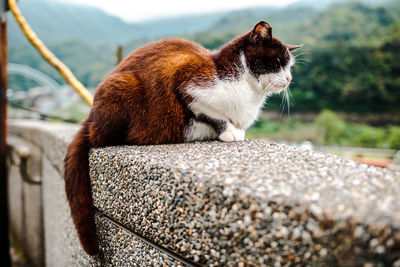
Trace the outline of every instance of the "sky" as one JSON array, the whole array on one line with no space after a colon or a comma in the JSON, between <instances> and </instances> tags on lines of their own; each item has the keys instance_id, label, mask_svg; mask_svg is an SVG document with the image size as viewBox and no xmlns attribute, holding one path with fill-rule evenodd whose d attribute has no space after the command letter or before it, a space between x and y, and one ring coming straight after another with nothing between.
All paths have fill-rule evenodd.
<instances>
[{"instance_id":1,"label":"sky","mask_svg":"<svg viewBox=\"0 0 400 267\"><path fill-rule=\"evenodd\" d=\"M183 15L228 10L238 9L253 6L284 6L294 2L297 0L215 0L187 1L177 0L158 0L154 1L146 0L135 1L127 0L61 0L59 1L78 3L95 6L105 11L110 14L115 15L129 22L140 21L161 17L171 17L177 15Z\"/></svg>"}]
</instances>

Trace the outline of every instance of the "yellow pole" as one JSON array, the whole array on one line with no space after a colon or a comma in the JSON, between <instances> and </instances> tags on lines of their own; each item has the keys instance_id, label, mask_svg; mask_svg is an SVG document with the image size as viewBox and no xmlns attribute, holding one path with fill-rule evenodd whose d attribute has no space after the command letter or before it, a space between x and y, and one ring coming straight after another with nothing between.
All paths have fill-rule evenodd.
<instances>
[{"instance_id":1,"label":"yellow pole","mask_svg":"<svg viewBox=\"0 0 400 267\"><path fill-rule=\"evenodd\" d=\"M42 42L31 28L22 15L17 5L15 0L8 0L10 9L20 27L27 38L31 43L39 52L45 60L49 62L52 66L56 68L61 75L81 96L88 105L91 106L93 105L93 98L90 93L74 75L69 68L54 55Z\"/></svg>"}]
</instances>

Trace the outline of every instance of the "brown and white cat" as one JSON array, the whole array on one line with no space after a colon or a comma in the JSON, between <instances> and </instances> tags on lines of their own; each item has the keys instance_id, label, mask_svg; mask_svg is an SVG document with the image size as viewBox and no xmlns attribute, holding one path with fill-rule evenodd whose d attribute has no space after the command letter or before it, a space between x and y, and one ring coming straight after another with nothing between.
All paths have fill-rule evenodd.
<instances>
[{"instance_id":1,"label":"brown and white cat","mask_svg":"<svg viewBox=\"0 0 400 267\"><path fill-rule=\"evenodd\" d=\"M272 36L272 28L267 22L261 21L254 28L228 43L219 50L211 52L194 43L179 39L166 39L148 44L134 51L117 66L97 88L94 99L94 103L89 115L69 147L65 160L65 187L72 215L82 246L88 254L95 255L98 251L90 185L88 155L90 148L124 144L139 145L178 143L202 140L219 139L223 141L237 141L244 140L246 129L254 123L267 96L273 93L278 93L286 89L292 79L291 68L295 61L290 52L302 46L285 45Z\"/></svg>"}]
</instances>

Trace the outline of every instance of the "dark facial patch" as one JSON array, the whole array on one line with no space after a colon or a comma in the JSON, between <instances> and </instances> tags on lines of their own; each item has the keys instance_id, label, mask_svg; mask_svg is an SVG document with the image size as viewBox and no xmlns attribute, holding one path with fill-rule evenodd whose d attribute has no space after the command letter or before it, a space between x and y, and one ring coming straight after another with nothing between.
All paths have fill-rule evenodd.
<instances>
[{"instance_id":1,"label":"dark facial patch","mask_svg":"<svg viewBox=\"0 0 400 267\"><path fill-rule=\"evenodd\" d=\"M290 60L291 55L287 47L283 44L276 38L272 38L272 40L265 40L257 42L251 42L250 40L244 49L244 53L246 60L246 62L252 74L257 78L261 75L271 73L278 73L281 69L286 67Z\"/></svg>"},{"instance_id":2,"label":"dark facial patch","mask_svg":"<svg viewBox=\"0 0 400 267\"><path fill-rule=\"evenodd\" d=\"M243 68L241 62L241 55L244 54L247 66L249 67L251 74L257 78L261 75L271 73L276 73L280 72L282 68L286 68L290 61L291 57L291 52L301 47L303 45L287 45L282 43L277 39L272 36L272 29L271 25L264 21L261 21L251 30L238 37L225 45L218 51L213 54L213 60L215 64L217 77L220 79L226 79L239 78L243 72Z\"/></svg>"}]
</instances>

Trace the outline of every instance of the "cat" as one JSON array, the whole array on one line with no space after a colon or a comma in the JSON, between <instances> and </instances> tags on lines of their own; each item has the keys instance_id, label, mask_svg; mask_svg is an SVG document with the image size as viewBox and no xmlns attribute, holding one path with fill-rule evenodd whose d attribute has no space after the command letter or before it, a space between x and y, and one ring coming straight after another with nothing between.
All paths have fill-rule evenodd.
<instances>
[{"instance_id":1,"label":"cat","mask_svg":"<svg viewBox=\"0 0 400 267\"><path fill-rule=\"evenodd\" d=\"M251 30L229 42L217 51L210 51L194 43L181 39L170 38L148 44L134 51L121 62L105 79L97 88L94 98L94 103L88 117L83 123L81 128L68 148L65 160L65 188L72 216L83 249L91 256L100 252L97 241L90 185L88 155L91 148L115 145L144 145L167 144L216 139L227 142L245 140L245 130L255 122L267 96L285 90L292 79L291 70L295 60L291 52L301 47L301 45L285 45L272 36L272 26L268 23L262 20Z\"/></svg>"}]
</instances>

